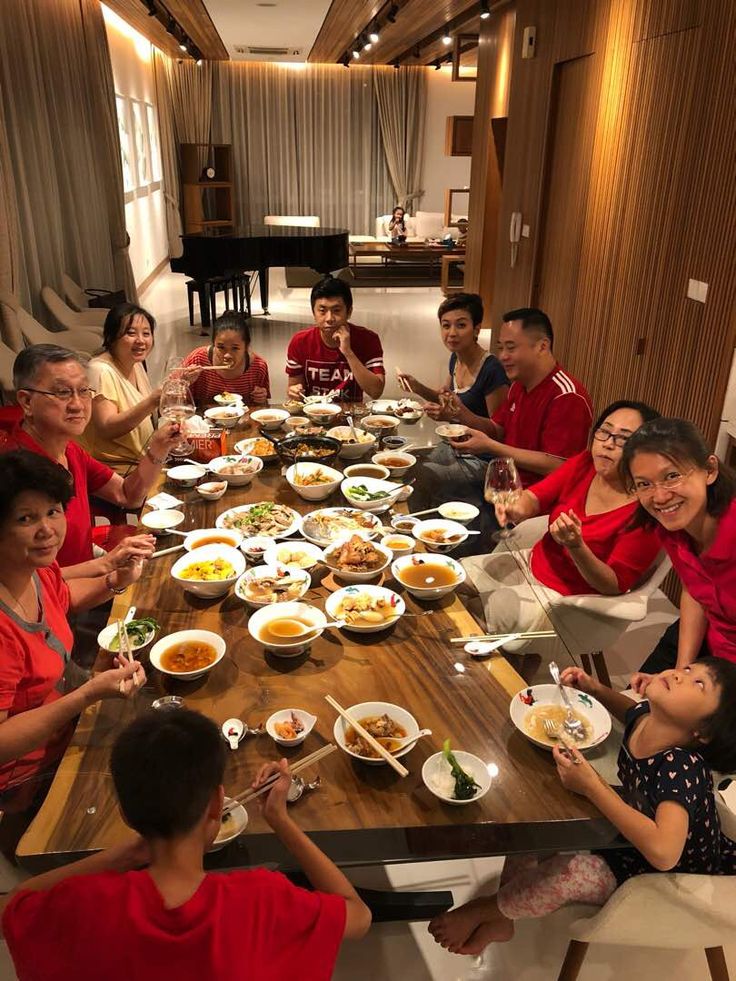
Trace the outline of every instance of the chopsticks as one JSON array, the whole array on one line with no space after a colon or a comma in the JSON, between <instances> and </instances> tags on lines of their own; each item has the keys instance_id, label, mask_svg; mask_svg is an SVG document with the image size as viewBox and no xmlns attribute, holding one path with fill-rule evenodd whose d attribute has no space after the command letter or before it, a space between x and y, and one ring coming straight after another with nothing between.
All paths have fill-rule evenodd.
<instances>
[{"instance_id":1,"label":"chopsticks","mask_svg":"<svg viewBox=\"0 0 736 981\"><path fill-rule=\"evenodd\" d=\"M128 636L123 620L119 619L117 622L118 642L118 652L121 658L129 663L132 663L133 659Z\"/></svg>"},{"instance_id":2,"label":"chopsticks","mask_svg":"<svg viewBox=\"0 0 736 981\"><path fill-rule=\"evenodd\" d=\"M234 797L223 807L222 816L226 815L239 806L247 803L269 791L281 776L278 772L268 779L259 789L246 791ZM333 743L329 743L295 763L291 767L291 774L293 775L322 760L336 750L337 746Z\"/></svg>"},{"instance_id":3,"label":"chopsticks","mask_svg":"<svg viewBox=\"0 0 736 981\"><path fill-rule=\"evenodd\" d=\"M325 695L325 699L338 713L363 739L369 745L402 777L408 776L409 771L363 727L330 695Z\"/></svg>"},{"instance_id":4,"label":"chopsticks","mask_svg":"<svg viewBox=\"0 0 736 981\"><path fill-rule=\"evenodd\" d=\"M510 632L505 633L483 634L450 638L450 643L455 644L480 641L482 642L500 640L511 640L536 638L557 637L556 631L544 631Z\"/></svg>"}]
</instances>

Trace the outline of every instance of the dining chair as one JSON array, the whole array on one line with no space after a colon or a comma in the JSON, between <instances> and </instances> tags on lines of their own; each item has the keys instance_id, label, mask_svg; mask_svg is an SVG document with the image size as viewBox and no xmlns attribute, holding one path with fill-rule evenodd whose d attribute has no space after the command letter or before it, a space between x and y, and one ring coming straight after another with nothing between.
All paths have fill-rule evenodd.
<instances>
[{"instance_id":1,"label":"dining chair","mask_svg":"<svg viewBox=\"0 0 736 981\"><path fill-rule=\"evenodd\" d=\"M73 350L86 360L100 348L101 339L99 333L86 328L79 328L57 331L50 331L29 314L21 305L19 300L12 294L0 292L0 332L4 343L17 354L26 346L42 343L53 344Z\"/></svg>"}]
</instances>

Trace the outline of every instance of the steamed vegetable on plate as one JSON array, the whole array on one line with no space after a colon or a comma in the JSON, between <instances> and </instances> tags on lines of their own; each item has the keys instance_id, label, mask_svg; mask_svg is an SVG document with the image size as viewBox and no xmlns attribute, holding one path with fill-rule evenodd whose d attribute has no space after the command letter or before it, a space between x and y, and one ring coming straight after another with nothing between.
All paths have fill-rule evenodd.
<instances>
[{"instance_id":1,"label":"steamed vegetable on plate","mask_svg":"<svg viewBox=\"0 0 736 981\"><path fill-rule=\"evenodd\" d=\"M451 769L451 774L455 782L455 788L454 795L457 800L468 800L473 798L481 788L479 784L467 773L461 768L450 748L451 744L448 738L443 745L443 754Z\"/></svg>"}]
</instances>

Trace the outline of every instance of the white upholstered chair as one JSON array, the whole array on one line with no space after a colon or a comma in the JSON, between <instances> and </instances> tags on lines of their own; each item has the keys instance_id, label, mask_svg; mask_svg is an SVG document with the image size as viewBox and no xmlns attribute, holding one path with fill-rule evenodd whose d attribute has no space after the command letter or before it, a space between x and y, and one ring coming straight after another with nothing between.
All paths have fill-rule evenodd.
<instances>
[{"instance_id":1,"label":"white upholstered chair","mask_svg":"<svg viewBox=\"0 0 736 981\"><path fill-rule=\"evenodd\" d=\"M13 294L0 293L0 328L3 342L17 354L21 350L28 345L41 343L54 344L74 351L86 359L100 348L100 332L84 328L54 332L48 330L31 316L21 305L17 298Z\"/></svg>"},{"instance_id":2,"label":"white upholstered chair","mask_svg":"<svg viewBox=\"0 0 736 981\"><path fill-rule=\"evenodd\" d=\"M73 330L80 329L97 332L98 336L101 336L103 324L109 311L103 308L96 309L76 310L71 307L50 287L43 287L41 291L41 298L47 310L57 325L63 330Z\"/></svg>"},{"instance_id":3,"label":"white upholstered chair","mask_svg":"<svg viewBox=\"0 0 736 981\"><path fill-rule=\"evenodd\" d=\"M661 552L647 579L637 587L624 594L611 596L598 594L562 596L556 593L552 597L546 596L543 587L537 591L538 598L545 605L548 615L569 653L581 659L586 670L590 670L590 656L602 683L610 686L610 679L603 651L615 642L632 623L643 621L647 616L649 601L670 570L671 564L665 553ZM520 523L515 530L514 548L529 549L544 536L548 527L548 516L539 516ZM505 545L501 542L496 551L505 550Z\"/></svg>"},{"instance_id":4,"label":"white upholstered chair","mask_svg":"<svg viewBox=\"0 0 736 981\"><path fill-rule=\"evenodd\" d=\"M76 311L81 311L89 309L89 305L88 298L81 286L67 274L65 272L62 276L62 286L64 294L64 298L69 306Z\"/></svg>"}]
</instances>

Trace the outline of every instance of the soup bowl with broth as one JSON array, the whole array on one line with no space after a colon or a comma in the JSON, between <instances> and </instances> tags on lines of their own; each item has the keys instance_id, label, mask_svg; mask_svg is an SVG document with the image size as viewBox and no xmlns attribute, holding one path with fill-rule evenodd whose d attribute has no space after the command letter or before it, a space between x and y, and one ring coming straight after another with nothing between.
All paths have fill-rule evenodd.
<instances>
[{"instance_id":1,"label":"soup bowl with broth","mask_svg":"<svg viewBox=\"0 0 736 981\"><path fill-rule=\"evenodd\" d=\"M398 557L391 565L392 576L415 598L432 600L440 598L454 591L467 578L462 564L447 556L419 555L414 554Z\"/></svg>"},{"instance_id":2,"label":"soup bowl with broth","mask_svg":"<svg viewBox=\"0 0 736 981\"><path fill-rule=\"evenodd\" d=\"M248 622L248 631L255 640L262 644L266 651L285 657L294 657L303 653L322 633L325 628L326 618L322 611L306 603L294 601L267 606L252 614Z\"/></svg>"},{"instance_id":3,"label":"soup bowl with broth","mask_svg":"<svg viewBox=\"0 0 736 981\"><path fill-rule=\"evenodd\" d=\"M543 723L547 719L556 725L566 741L582 751L593 748L606 739L611 732L611 717L603 705L590 695L565 685L565 690L572 704L574 717L582 723L586 737L579 741L564 732L563 724L566 714L558 688L553 684L541 684L522 689L512 699L510 705L510 717L517 729L529 740L543 749L550 750L560 741L545 734Z\"/></svg>"},{"instance_id":4,"label":"soup bowl with broth","mask_svg":"<svg viewBox=\"0 0 736 981\"><path fill-rule=\"evenodd\" d=\"M225 656L226 644L223 638L211 631L191 629L176 632L160 639L151 649L149 657L151 665L163 674L185 681L192 681L205 675Z\"/></svg>"},{"instance_id":5,"label":"soup bowl with broth","mask_svg":"<svg viewBox=\"0 0 736 981\"><path fill-rule=\"evenodd\" d=\"M237 549L243 539L242 533L236 529L205 528L190 532L184 540L184 548L190 552L195 549L209 545L220 545Z\"/></svg>"}]
</instances>

